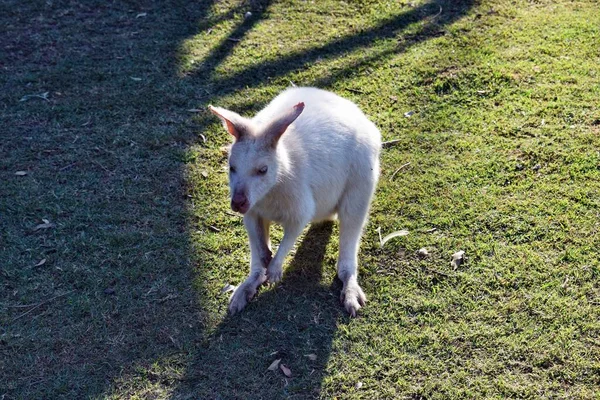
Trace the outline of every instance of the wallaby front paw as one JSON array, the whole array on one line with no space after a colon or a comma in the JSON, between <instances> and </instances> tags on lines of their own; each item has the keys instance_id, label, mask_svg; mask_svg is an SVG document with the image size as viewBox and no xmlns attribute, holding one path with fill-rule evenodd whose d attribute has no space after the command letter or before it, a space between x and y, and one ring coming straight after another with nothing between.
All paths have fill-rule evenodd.
<instances>
[{"instance_id":1,"label":"wallaby front paw","mask_svg":"<svg viewBox=\"0 0 600 400\"><path fill-rule=\"evenodd\" d=\"M270 264L267 269L266 273L268 282L272 283L276 283L280 281L282 279L283 269L281 265L276 265Z\"/></svg>"},{"instance_id":2,"label":"wallaby front paw","mask_svg":"<svg viewBox=\"0 0 600 400\"><path fill-rule=\"evenodd\" d=\"M346 310L350 315L352 317L356 317L359 309L364 306L367 300L364 293L358 284L349 284L341 291L340 299Z\"/></svg>"},{"instance_id":3,"label":"wallaby front paw","mask_svg":"<svg viewBox=\"0 0 600 400\"><path fill-rule=\"evenodd\" d=\"M242 283L234 292L231 297L228 308L229 311L232 315L241 311L254 296L256 293L256 289L253 285L249 285L246 283Z\"/></svg>"}]
</instances>

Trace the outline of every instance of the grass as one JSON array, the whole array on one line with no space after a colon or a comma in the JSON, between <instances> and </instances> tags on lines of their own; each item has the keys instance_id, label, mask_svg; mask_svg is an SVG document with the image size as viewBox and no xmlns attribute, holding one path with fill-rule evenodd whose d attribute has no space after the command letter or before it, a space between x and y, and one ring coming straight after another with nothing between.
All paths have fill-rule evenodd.
<instances>
[{"instance_id":1,"label":"grass","mask_svg":"<svg viewBox=\"0 0 600 400\"><path fill-rule=\"evenodd\" d=\"M6 1L0 5L1 38L0 153L0 397L4 399L239 398L533 398L597 399L600 392L600 267L598 262L600 178L600 88L598 81L600 18L595 1L320 1L74 2L60 0L46 3ZM246 275L249 256L242 220L228 210L224 147L230 138L205 108L210 103L251 115L291 83L322 87L354 100L380 128L385 140L401 140L383 151L381 178L361 247L360 279L370 302L357 319L349 320L338 303L340 285L335 279L337 225L310 226L289 260L282 284L262 291L241 315L226 316L227 296L219 292L226 283L238 284ZM377 229L384 233L407 228L411 233L379 247ZM266 369L277 358L292 370L292 379ZM464 249L467 261L455 270L450 266L451 254ZM414 253L424 246L431 254L423 260ZM23 96L47 93L47 99ZM51 227L35 229L46 219Z\"/></svg>"}]
</instances>

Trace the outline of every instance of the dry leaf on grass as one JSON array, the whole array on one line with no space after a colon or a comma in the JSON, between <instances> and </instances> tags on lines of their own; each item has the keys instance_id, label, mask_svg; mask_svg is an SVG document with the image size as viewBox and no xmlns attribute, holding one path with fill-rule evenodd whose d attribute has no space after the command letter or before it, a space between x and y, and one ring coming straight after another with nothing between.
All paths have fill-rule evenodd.
<instances>
[{"instance_id":1,"label":"dry leaf on grass","mask_svg":"<svg viewBox=\"0 0 600 400\"><path fill-rule=\"evenodd\" d=\"M401 236L405 236L409 234L409 230L399 230L385 236L386 237L381 238L381 230L382 229L378 228L378 232L380 237L380 247L382 248L385 244L386 243L393 238Z\"/></svg>"},{"instance_id":2,"label":"dry leaf on grass","mask_svg":"<svg viewBox=\"0 0 600 400\"><path fill-rule=\"evenodd\" d=\"M417 251L417 255L421 258L425 258L430 255L429 254L428 250L426 248L422 248Z\"/></svg>"},{"instance_id":3,"label":"dry leaf on grass","mask_svg":"<svg viewBox=\"0 0 600 400\"><path fill-rule=\"evenodd\" d=\"M457 252L452 255L452 259L451 264L454 270L455 270L464 262L464 258L465 252L461 250Z\"/></svg>"},{"instance_id":4,"label":"dry leaf on grass","mask_svg":"<svg viewBox=\"0 0 600 400\"><path fill-rule=\"evenodd\" d=\"M363 383L359 381L359 383L358 381L355 385L355 389L358 390L362 388L363 384Z\"/></svg>"},{"instance_id":5,"label":"dry leaf on grass","mask_svg":"<svg viewBox=\"0 0 600 400\"><path fill-rule=\"evenodd\" d=\"M35 232L39 230L43 230L48 229L54 227L54 226L55 225L46 219L42 219L43 223L42 224L38 224L33 230Z\"/></svg>"},{"instance_id":6,"label":"dry leaf on grass","mask_svg":"<svg viewBox=\"0 0 600 400\"><path fill-rule=\"evenodd\" d=\"M34 267L38 267L44 265L46 263L47 259L45 258L43 259L36 264L35 263Z\"/></svg>"},{"instance_id":7,"label":"dry leaf on grass","mask_svg":"<svg viewBox=\"0 0 600 400\"><path fill-rule=\"evenodd\" d=\"M15 174L17 176L25 176L27 175L27 171L16 171Z\"/></svg>"},{"instance_id":8,"label":"dry leaf on grass","mask_svg":"<svg viewBox=\"0 0 600 400\"><path fill-rule=\"evenodd\" d=\"M235 290L236 288L236 286L230 284L226 284L221 290L221 294L227 293Z\"/></svg>"},{"instance_id":9,"label":"dry leaf on grass","mask_svg":"<svg viewBox=\"0 0 600 400\"><path fill-rule=\"evenodd\" d=\"M40 94L35 94L27 95L23 96L20 100L20 102L26 101L30 99L31 98L40 98L44 100L49 101L48 98L49 92L45 92Z\"/></svg>"},{"instance_id":10,"label":"dry leaf on grass","mask_svg":"<svg viewBox=\"0 0 600 400\"><path fill-rule=\"evenodd\" d=\"M281 361L281 359L277 359L273 361L268 368L268 370L273 371L277 370Z\"/></svg>"},{"instance_id":11,"label":"dry leaf on grass","mask_svg":"<svg viewBox=\"0 0 600 400\"><path fill-rule=\"evenodd\" d=\"M286 366L284 364L280 364L279 366L282 371L286 377L290 378L292 377L292 373L290 369Z\"/></svg>"}]
</instances>

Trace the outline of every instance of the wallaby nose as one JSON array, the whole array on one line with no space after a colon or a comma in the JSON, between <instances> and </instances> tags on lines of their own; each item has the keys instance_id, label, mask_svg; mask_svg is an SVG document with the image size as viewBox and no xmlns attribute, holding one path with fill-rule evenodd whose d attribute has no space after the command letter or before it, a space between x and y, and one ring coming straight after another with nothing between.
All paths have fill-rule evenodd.
<instances>
[{"instance_id":1,"label":"wallaby nose","mask_svg":"<svg viewBox=\"0 0 600 400\"><path fill-rule=\"evenodd\" d=\"M239 212L243 214L249 209L249 203L247 197L242 193L235 193L231 201L231 207L233 211Z\"/></svg>"}]
</instances>

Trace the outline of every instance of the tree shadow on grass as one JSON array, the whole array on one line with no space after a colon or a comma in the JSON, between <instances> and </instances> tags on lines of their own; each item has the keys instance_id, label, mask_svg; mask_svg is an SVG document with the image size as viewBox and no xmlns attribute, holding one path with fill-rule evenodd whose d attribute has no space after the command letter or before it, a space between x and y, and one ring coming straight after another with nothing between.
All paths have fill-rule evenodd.
<instances>
[{"instance_id":1,"label":"tree shadow on grass","mask_svg":"<svg viewBox=\"0 0 600 400\"><path fill-rule=\"evenodd\" d=\"M360 62L349 65L334 74L322 77L313 83L321 88L337 79L346 79L349 72L356 71L356 67L399 54L415 44L443 35L442 27L453 23L465 15L474 4L474 0L433 0L412 8L407 11L381 21L375 26L356 33L352 33L319 46L291 53L274 60L266 60L247 67L238 72L223 76L215 74L215 69L242 39L231 35L236 41L232 43L226 38L195 68L188 73L188 77L196 84L210 84L212 92L218 99L244 88L256 88L270 80L292 73L310 68L316 61L323 62L344 56L355 51L368 48L378 41L387 39L398 38L403 31L416 22L425 22L418 33L413 35L406 43L401 44L395 49L370 56ZM241 27L234 32L245 33L249 30Z\"/></svg>"},{"instance_id":2,"label":"tree shadow on grass","mask_svg":"<svg viewBox=\"0 0 600 400\"><path fill-rule=\"evenodd\" d=\"M187 146L194 138L187 108L191 108L197 91L175 76L175 45L196 31L199 19L208 25L211 0L196 4L182 1L133 2L101 1L9 2L0 3L0 23L8 32L0 36L0 83L4 89L0 95L0 122L2 126L0 149L0 251L3 264L0 270L0 398L46 399L93 398L110 394L115 386L124 394L147 389L157 381L152 373L142 381L126 381L137 370L148 370L158 360L191 351L197 334L204 329L204 316L191 285L192 275L185 165L180 161ZM16 170L27 170L26 179L14 179ZM34 229L44 219L50 220L48 229ZM45 93L47 98L23 96Z\"/></svg>"},{"instance_id":3,"label":"tree shadow on grass","mask_svg":"<svg viewBox=\"0 0 600 400\"><path fill-rule=\"evenodd\" d=\"M335 291L321 284L326 248L332 234L333 222L311 225L278 286L270 289L263 289L244 311L233 316L227 316L212 335L204 341L188 371L184 381L172 398L261 398L268 399L299 396L304 398L318 395L331 349L332 341L339 320L348 318L339 303L339 291L342 283L334 282ZM291 370L293 378L287 379L281 370L270 371L266 368L277 358Z\"/></svg>"}]
</instances>

